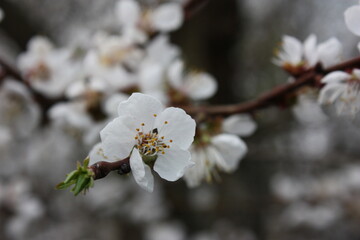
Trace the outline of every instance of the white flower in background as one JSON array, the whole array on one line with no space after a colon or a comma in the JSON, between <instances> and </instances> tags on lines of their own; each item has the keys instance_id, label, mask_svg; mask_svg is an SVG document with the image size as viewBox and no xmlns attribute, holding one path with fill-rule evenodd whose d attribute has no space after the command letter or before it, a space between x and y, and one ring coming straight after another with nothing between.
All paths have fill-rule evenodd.
<instances>
[{"instance_id":1,"label":"white flower in background","mask_svg":"<svg viewBox=\"0 0 360 240\"><path fill-rule=\"evenodd\" d=\"M135 47L133 42L123 38L122 36L114 35L110 35L100 32L95 35L94 40L95 44L94 49L89 50L86 54L83 63L84 72L85 76L104 79L104 80L111 88L120 89L129 87L136 84L133 74L129 73L125 68L125 65L138 65L143 56L143 51L140 49Z\"/></svg>"},{"instance_id":2,"label":"white flower in background","mask_svg":"<svg viewBox=\"0 0 360 240\"><path fill-rule=\"evenodd\" d=\"M216 81L213 76L205 72L199 72L195 71L184 73L184 62L179 59L172 63L168 70L168 77L169 83L172 87L194 100L202 100L207 99L213 96L216 92L218 86Z\"/></svg>"},{"instance_id":3,"label":"white flower in background","mask_svg":"<svg viewBox=\"0 0 360 240\"><path fill-rule=\"evenodd\" d=\"M355 117L359 111L360 107L360 69L354 69L351 74L346 72L337 71L330 73L320 81L326 85L321 89L318 101L320 105L331 105L336 109L337 114Z\"/></svg>"},{"instance_id":4,"label":"white flower in background","mask_svg":"<svg viewBox=\"0 0 360 240\"><path fill-rule=\"evenodd\" d=\"M168 97L166 93L166 86L165 75L170 63L181 54L179 48L170 43L168 35L159 35L151 41L148 45L146 49L146 53L145 57L139 66L137 75L139 88L141 92L155 97L165 104L168 102Z\"/></svg>"},{"instance_id":5,"label":"white flower in background","mask_svg":"<svg viewBox=\"0 0 360 240\"><path fill-rule=\"evenodd\" d=\"M28 44L28 51L19 55L18 65L25 78L33 88L48 97L53 98L60 97L70 82L76 77L77 71L77 64L72 61L72 51L65 49L54 49L53 45L49 41L49 40L43 37L33 37Z\"/></svg>"},{"instance_id":6,"label":"white flower in background","mask_svg":"<svg viewBox=\"0 0 360 240\"><path fill-rule=\"evenodd\" d=\"M246 154L248 150L244 141L234 134L245 136L251 135L256 130L256 124L247 114L236 114L238 115L231 116L224 120L222 124L222 130L229 133L221 133L214 136L207 136L205 132L200 133L201 138L198 143L193 145L190 150L192 155L192 159L195 163L194 167L187 169L184 178L189 187L197 187L204 179L209 182L214 178L219 178L218 170L224 171L230 173L236 170L241 160Z\"/></svg>"},{"instance_id":7,"label":"white flower in background","mask_svg":"<svg viewBox=\"0 0 360 240\"><path fill-rule=\"evenodd\" d=\"M345 16L345 21L346 25L351 32L358 36L360 36L360 5L356 5L347 9L344 14Z\"/></svg>"},{"instance_id":8,"label":"white flower in background","mask_svg":"<svg viewBox=\"0 0 360 240\"><path fill-rule=\"evenodd\" d=\"M5 126L10 130L13 136L20 137L25 137L29 136L32 132L38 125L40 121L40 110L37 104L33 101L32 96L26 87L22 84L14 80L10 79L5 79L0 89L0 125Z\"/></svg>"},{"instance_id":9,"label":"white flower in background","mask_svg":"<svg viewBox=\"0 0 360 240\"><path fill-rule=\"evenodd\" d=\"M306 69L315 66L319 61L325 69L326 68L336 64L341 61L342 53L342 45L336 38L332 38L324 42L317 45L317 40L316 36L312 34L305 40L303 44L297 39L293 37L289 36L284 36L282 42L282 47L277 56L273 61L277 65L283 67L289 71L293 71L299 68L304 68Z\"/></svg>"},{"instance_id":10,"label":"white flower in background","mask_svg":"<svg viewBox=\"0 0 360 240\"><path fill-rule=\"evenodd\" d=\"M299 66L304 63L302 62L303 52L303 46L301 42L297 39L291 36L284 35L282 39L281 50L277 53L277 57L273 61L275 64L283 67L287 65L294 66Z\"/></svg>"},{"instance_id":11,"label":"white flower in background","mask_svg":"<svg viewBox=\"0 0 360 240\"><path fill-rule=\"evenodd\" d=\"M142 10L138 2L133 0L120 0L117 4L115 10L116 15L121 25L124 29L125 33L130 31L134 29L137 31L141 30L149 32L154 31L164 32L168 32L173 31L177 29L182 25L184 18L182 6L178 3L173 2L171 3L164 3L160 5L153 9L146 9Z\"/></svg>"},{"instance_id":12,"label":"white flower in background","mask_svg":"<svg viewBox=\"0 0 360 240\"><path fill-rule=\"evenodd\" d=\"M333 37L322 43L318 45L317 50L318 57L320 62L324 68L327 68L332 66L338 63L342 60L342 55L343 49L342 45L339 41L339 40Z\"/></svg>"},{"instance_id":13,"label":"white flower in background","mask_svg":"<svg viewBox=\"0 0 360 240\"><path fill-rule=\"evenodd\" d=\"M94 125L93 121L87 111L86 106L83 102L77 101L62 103L58 103L53 106L49 111L49 118L51 119L52 123L59 127L75 130L84 130L88 129Z\"/></svg>"},{"instance_id":14,"label":"white flower in background","mask_svg":"<svg viewBox=\"0 0 360 240\"><path fill-rule=\"evenodd\" d=\"M107 125L101 132L101 143L96 146L90 154L90 160L93 162L100 159L110 161L117 161L130 156L130 165L135 181L144 189L151 192L153 189L154 180L149 165L154 165L153 169L158 173L160 177L169 181L175 181L182 177L186 168L192 165L191 157L188 149L193 141L195 133L195 121L181 109L177 108L164 108L158 100L150 96L138 93L133 93L128 100L120 103L118 109L119 116Z\"/></svg>"}]
</instances>

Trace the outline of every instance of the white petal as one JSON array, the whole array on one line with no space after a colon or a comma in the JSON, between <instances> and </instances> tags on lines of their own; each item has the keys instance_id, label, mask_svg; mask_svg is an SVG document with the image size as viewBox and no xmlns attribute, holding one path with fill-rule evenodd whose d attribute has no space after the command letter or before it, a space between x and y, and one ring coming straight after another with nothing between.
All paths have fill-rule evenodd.
<instances>
[{"instance_id":1,"label":"white petal","mask_svg":"<svg viewBox=\"0 0 360 240\"><path fill-rule=\"evenodd\" d=\"M141 66L139 73L139 83L141 92L147 93L158 90L162 85L163 79L164 69L162 65L157 63L157 62L152 61L148 61L144 63Z\"/></svg>"},{"instance_id":2,"label":"white petal","mask_svg":"<svg viewBox=\"0 0 360 240\"><path fill-rule=\"evenodd\" d=\"M174 59L179 56L180 52L179 48L169 42L169 37L168 35L160 34L148 44L148 46L146 50L147 52L148 58L159 63L164 66L166 66L174 60L172 59Z\"/></svg>"},{"instance_id":3,"label":"white petal","mask_svg":"<svg viewBox=\"0 0 360 240\"><path fill-rule=\"evenodd\" d=\"M123 159L129 156L131 150L135 144L136 129L129 128L128 123L132 121L132 119L127 117L118 117L108 124L100 133L101 138L103 145L104 153L111 159L109 160L115 161Z\"/></svg>"},{"instance_id":4,"label":"white petal","mask_svg":"<svg viewBox=\"0 0 360 240\"><path fill-rule=\"evenodd\" d=\"M197 148L199 149L194 149L190 150L191 154L191 159L195 164L194 166L187 168L184 175L184 179L189 187L195 187L199 186L201 182L206 176L207 169L209 168L206 164L206 160L207 158L205 153L203 149L201 148Z\"/></svg>"},{"instance_id":5,"label":"white petal","mask_svg":"<svg viewBox=\"0 0 360 240\"><path fill-rule=\"evenodd\" d=\"M183 176L186 169L194 164L191 160L191 156L189 151L181 149L173 145L171 145L170 149L166 149L164 154L159 154L154 166L154 170L158 173L160 177L169 181L175 181Z\"/></svg>"},{"instance_id":6,"label":"white petal","mask_svg":"<svg viewBox=\"0 0 360 240\"><path fill-rule=\"evenodd\" d=\"M360 52L360 41L357 46L357 47Z\"/></svg>"},{"instance_id":7,"label":"white petal","mask_svg":"<svg viewBox=\"0 0 360 240\"><path fill-rule=\"evenodd\" d=\"M119 21L123 26L127 26L132 27L130 26L135 26L140 16L140 7L137 1L129 0L120 0L117 4L115 8L115 12L117 17Z\"/></svg>"},{"instance_id":8,"label":"white petal","mask_svg":"<svg viewBox=\"0 0 360 240\"><path fill-rule=\"evenodd\" d=\"M304 45L304 55L306 60L308 64L308 66L314 66L318 61L318 57L316 49L317 39L315 35L313 34L312 34L305 40Z\"/></svg>"},{"instance_id":9,"label":"white petal","mask_svg":"<svg viewBox=\"0 0 360 240\"><path fill-rule=\"evenodd\" d=\"M332 38L323 43L319 44L318 49L318 53L319 59L325 69L336 64L340 62L342 57L342 45L339 41L339 40L335 38Z\"/></svg>"},{"instance_id":10,"label":"white petal","mask_svg":"<svg viewBox=\"0 0 360 240\"><path fill-rule=\"evenodd\" d=\"M323 78L321 79L321 83L327 83L325 84L334 83L339 83L347 80L351 78L351 75L345 72L341 71L335 71L328 74Z\"/></svg>"},{"instance_id":11,"label":"white petal","mask_svg":"<svg viewBox=\"0 0 360 240\"><path fill-rule=\"evenodd\" d=\"M358 5L354 6L353 6L347 9L344 14L345 16L345 22L349 30L353 33L358 36L360 36L360 6Z\"/></svg>"},{"instance_id":12,"label":"white petal","mask_svg":"<svg viewBox=\"0 0 360 240\"><path fill-rule=\"evenodd\" d=\"M116 117L118 113L117 114L117 109L120 103L127 100L130 97L126 94L120 93L114 93L116 94L112 94L105 102L103 108L106 113L107 114L112 117Z\"/></svg>"},{"instance_id":13,"label":"white petal","mask_svg":"<svg viewBox=\"0 0 360 240\"><path fill-rule=\"evenodd\" d=\"M238 137L234 135L228 134L221 134L212 138L211 142L214 147L218 150L222 157L222 158L218 160L217 164L226 171L229 172L235 171L240 161L244 156L247 152L247 147L245 143Z\"/></svg>"},{"instance_id":14,"label":"white petal","mask_svg":"<svg viewBox=\"0 0 360 240\"><path fill-rule=\"evenodd\" d=\"M182 8L179 4L173 3L168 3L160 5L158 8L157 7L154 11L152 15L151 21L154 29L159 31L166 32L172 31L177 29L182 25L183 21L183 12Z\"/></svg>"},{"instance_id":15,"label":"white petal","mask_svg":"<svg viewBox=\"0 0 360 240\"><path fill-rule=\"evenodd\" d=\"M283 39L283 52L280 53L280 57L283 53L285 55L280 58L287 59L285 60L291 63L291 64L296 65L300 63L302 58L302 46L301 42L297 39L293 37L289 36L284 36Z\"/></svg>"},{"instance_id":16,"label":"white petal","mask_svg":"<svg viewBox=\"0 0 360 240\"><path fill-rule=\"evenodd\" d=\"M331 83L333 84L328 84L324 87L321 90L319 94L318 101L319 104L322 105L335 103L333 102L342 94L346 87L346 84L338 83Z\"/></svg>"},{"instance_id":17,"label":"white petal","mask_svg":"<svg viewBox=\"0 0 360 240\"><path fill-rule=\"evenodd\" d=\"M135 148L134 148L130 158L130 163L131 171L135 180L140 187L149 192L152 192L154 187L154 180L150 167L145 164L144 163L140 155L139 151Z\"/></svg>"},{"instance_id":18,"label":"white petal","mask_svg":"<svg viewBox=\"0 0 360 240\"><path fill-rule=\"evenodd\" d=\"M213 96L216 93L217 89L217 83L213 76L207 73L196 73L192 74L188 74L190 75L186 78L185 87L186 91L191 98L195 100L199 100L206 99Z\"/></svg>"},{"instance_id":19,"label":"white petal","mask_svg":"<svg viewBox=\"0 0 360 240\"><path fill-rule=\"evenodd\" d=\"M241 136L249 136L253 134L257 127L257 125L250 115L246 114L236 114L224 119L222 126L224 131L229 133L234 134Z\"/></svg>"},{"instance_id":20,"label":"white petal","mask_svg":"<svg viewBox=\"0 0 360 240\"><path fill-rule=\"evenodd\" d=\"M164 136L165 138L164 140L167 145L171 139L174 144L182 149L188 149L192 143L194 138L196 124L194 120L188 115L187 115L185 111L179 108L170 107L165 109L156 119L155 126L158 130L159 136ZM167 122L167 124L164 123Z\"/></svg>"},{"instance_id":21,"label":"white petal","mask_svg":"<svg viewBox=\"0 0 360 240\"><path fill-rule=\"evenodd\" d=\"M178 59L177 59L169 66L168 71L168 77L169 83L172 87L177 88L181 88L183 85L183 79L184 63L182 60Z\"/></svg>"},{"instance_id":22,"label":"white petal","mask_svg":"<svg viewBox=\"0 0 360 240\"><path fill-rule=\"evenodd\" d=\"M143 94L139 93L133 93L128 100L120 103L118 107L118 112L119 116L127 116L132 118L132 122L134 126L141 127L142 122L146 125L143 128L144 132L152 131L155 119L154 114L158 115L163 109L163 105L155 98L148 95Z\"/></svg>"},{"instance_id":23,"label":"white petal","mask_svg":"<svg viewBox=\"0 0 360 240\"><path fill-rule=\"evenodd\" d=\"M103 143L99 142L90 150L89 155L90 160L89 165L91 165L97 162L102 161L108 161L108 158L106 157L102 148L102 144Z\"/></svg>"}]
</instances>

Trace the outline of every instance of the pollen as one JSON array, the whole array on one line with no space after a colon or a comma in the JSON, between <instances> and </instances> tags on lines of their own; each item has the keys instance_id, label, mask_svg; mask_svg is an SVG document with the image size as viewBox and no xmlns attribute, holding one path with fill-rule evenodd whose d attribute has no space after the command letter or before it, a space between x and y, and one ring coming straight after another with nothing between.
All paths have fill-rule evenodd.
<instances>
[{"instance_id":1,"label":"pollen","mask_svg":"<svg viewBox=\"0 0 360 240\"><path fill-rule=\"evenodd\" d=\"M140 131L140 129L138 128L136 128L136 131Z\"/></svg>"},{"instance_id":2,"label":"pollen","mask_svg":"<svg viewBox=\"0 0 360 240\"><path fill-rule=\"evenodd\" d=\"M165 121L164 124L168 124L168 121Z\"/></svg>"},{"instance_id":3,"label":"pollen","mask_svg":"<svg viewBox=\"0 0 360 240\"><path fill-rule=\"evenodd\" d=\"M141 123L141 126L145 126L145 124L143 123Z\"/></svg>"},{"instance_id":4,"label":"pollen","mask_svg":"<svg viewBox=\"0 0 360 240\"><path fill-rule=\"evenodd\" d=\"M171 144L173 141L173 140L169 140Z\"/></svg>"},{"instance_id":5,"label":"pollen","mask_svg":"<svg viewBox=\"0 0 360 240\"><path fill-rule=\"evenodd\" d=\"M157 114L153 114L154 117L157 117Z\"/></svg>"}]
</instances>

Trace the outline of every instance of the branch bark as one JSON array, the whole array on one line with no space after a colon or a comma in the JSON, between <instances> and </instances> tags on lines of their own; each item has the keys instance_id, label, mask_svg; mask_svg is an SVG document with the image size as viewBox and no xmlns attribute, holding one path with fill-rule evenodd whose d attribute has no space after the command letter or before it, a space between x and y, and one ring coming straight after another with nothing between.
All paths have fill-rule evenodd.
<instances>
[{"instance_id":1,"label":"branch bark","mask_svg":"<svg viewBox=\"0 0 360 240\"><path fill-rule=\"evenodd\" d=\"M94 172L94 180L100 179L106 177L111 171L115 171L117 170L119 174L123 175L128 173L132 170L130 168L129 157L126 158L115 162L111 162L101 161L94 164L88 167Z\"/></svg>"}]
</instances>

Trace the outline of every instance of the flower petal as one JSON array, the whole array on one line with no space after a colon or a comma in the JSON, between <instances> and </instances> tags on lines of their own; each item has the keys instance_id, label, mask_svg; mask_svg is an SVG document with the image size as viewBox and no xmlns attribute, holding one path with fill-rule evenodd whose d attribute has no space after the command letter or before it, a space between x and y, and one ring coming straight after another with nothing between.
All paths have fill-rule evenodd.
<instances>
[{"instance_id":1,"label":"flower petal","mask_svg":"<svg viewBox=\"0 0 360 240\"><path fill-rule=\"evenodd\" d=\"M255 130L256 130L257 126L256 122L254 121L250 115L246 114L236 114L224 119L222 126L224 131L230 133L235 134L241 136L248 136L252 135Z\"/></svg>"},{"instance_id":2,"label":"flower petal","mask_svg":"<svg viewBox=\"0 0 360 240\"><path fill-rule=\"evenodd\" d=\"M99 142L90 150L89 155L90 160L89 165L91 165L97 162L102 161L107 161L108 159L108 158L104 153L101 142Z\"/></svg>"},{"instance_id":3,"label":"flower petal","mask_svg":"<svg viewBox=\"0 0 360 240\"><path fill-rule=\"evenodd\" d=\"M132 119L125 117L118 117L109 123L100 133L101 138L103 145L104 153L108 156L111 161L115 161L120 160L129 156L131 150L135 144L135 140L136 132L135 128L131 129L127 123L132 121Z\"/></svg>"},{"instance_id":4,"label":"flower petal","mask_svg":"<svg viewBox=\"0 0 360 240\"><path fill-rule=\"evenodd\" d=\"M247 152L247 147L245 143L238 137L234 135L228 134L221 134L212 138L211 142L215 149L221 154L222 158L218 158L217 161L218 166L224 169L225 171L230 172L235 171L240 161L244 156ZM211 157L211 154L208 155Z\"/></svg>"},{"instance_id":5,"label":"flower petal","mask_svg":"<svg viewBox=\"0 0 360 240\"><path fill-rule=\"evenodd\" d=\"M313 34L312 34L305 40L304 45L304 56L307 62L309 67L314 66L318 61L318 57L316 49L317 48L316 43L317 45L317 39L315 35Z\"/></svg>"},{"instance_id":6,"label":"flower petal","mask_svg":"<svg viewBox=\"0 0 360 240\"><path fill-rule=\"evenodd\" d=\"M283 50L284 51L280 52L279 57L280 59L290 63L293 65L296 65L300 63L302 58L302 52L303 50L301 42L297 39L291 36L289 36L285 35L284 37L283 35L283 42L282 44Z\"/></svg>"},{"instance_id":7,"label":"flower petal","mask_svg":"<svg viewBox=\"0 0 360 240\"><path fill-rule=\"evenodd\" d=\"M120 103L118 107L118 112L119 116L128 116L131 120L131 125L137 127L141 127L141 124L144 123L142 130L145 132L152 131L155 119L154 114L158 115L164 108L162 104L155 98L151 96L139 93L133 93L128 100ZM128 121L127 124L130 124Z\"/></svg>"},{"instance_id":8,"label":"flower petal","mask_svg":"<svg viewBox=\"0 0 360 240\"><path fill-rule=\"evenodd\" d=\"M351 78L351 75L345 72L341 71L335 71L328 74L323 78L321 79L321 83L329 84L330 83L339 83L347 80Z\"/></svg>"},{"instance_id":9,"label":"flower petal","mask_svg":"<svg viewBox=\"0 0 360 240\"><path fill-rule=\"evenodd\" d=\"M319 59L325 69L326 68L332 66L340 62L342 57L342 45L339 41L339 40L335 38L332 38L323 43L319 44L318 49L318 53Z\"/></svg>"},{"instance_id":10,"label":"flower petal","mask_svg":"<svg viewBox=\"0 0 360 240\"><path fill-rule=\"evenodd\" d=\"M182 60L178 59L177 59L169 66L168 71L168 76L169 84L173 87L178 89L182 87L183 85L183 79L184 63Z\"/></svg>"},{"instance_id":11,"label":"flower petal","mask_svg":"<svg viewBox=\"0 0 360 240\"><path fill-rule=\"evenodd\" d=\"M172 31L177 29L182 25L184 16L183 17L183 12L182 8L180 4L172 3L161 4L158 8L157 7L154 11L152 15L151 21L154 29L159 31L166 32Z\"/></svg>"},{"instance_id":12,"label":"flower petal","mask_svg":"<svg viewBox=\"0 0 360 240\"><path fill-rule=\"evenodd\" d=\"M333 84L328 84L324 87L321 90L319 94L318 101L318 102L320 105L329 104L333 104L340 95L344 92L346 88L346 84L340 83L331 83Z\"/></svg>"},{"instance_id":13,"label":"flower petal","mask_svg":"<svg viewBox=\"0 0 360 240\"><path fill-rule=\"evenodd\" d=\"M216 93L217 89L217 83L213 76L207 73L203 72L201 73L190 73L186 79L185 86L186 91L191 98L195 100L199 100L206 99L213 96Z\"/></svg>"},{"instance_id":14,"label":"flower petal","mask_svg":"<svg viewBox=\"0 0 360 240\"><path fill-rule=\"evenodd\" d=\"M144 163L139 152L136 148L134 148L131 155L130 160L130 165L133 176L138 185L145 190L149 192L152 192L154 187L154 180L150 167L145 164Z\"/></svg>"},{"instance_id":15,"label":"flower petal","mask_svg":"<svg viewBox=\"0 0 360 240\"><path fill-rule=\"evenodd\" d=\"M180 148L185 150L189 148L193 141L195 133L195 129L196 125L195 121L188 115L187 115L185 111L179 108L170 107L165 109L156 119L154 127L158 129L159 136L165 136L164 142L168 145L170 140Z\"/></svg>"},{"instance_id":16,"label":"flower petal","mask_svg":"<svg viewBox=\"0 0 360 240\"><path fill-rule=\"evenodd\" d=\"M187 168L184 175L184 179L189 187L195 187L199 186L201 182L206 176L207 170L210 167L206 165L206 155L203 149L201 148L197 148L199 149L194 149L190 150L191 154L191 159L195 164L194 166Z\"/></svg>"},{"instance_id":17,"label":"flower petal","mask_svg":"<svg viewBox=\"0 0 360 240\"><path fill-rule=\"evenodd\" d=\"M160 154L155 162L154 169L159 175L160 177L169 181L175 181L183 176L186 169L194 164L191 160L191 155L189 151L180 149L172 144L171 148L166 150L164 154Z\"/></svg>"},{"instance_id":18,"label":"flower petal","mask_svg":"<svg viewBox=\"0 0 360 240\"><path fill-rule=\"evenodd\" d=\"M345 16L345 22L349 30L353 33L358 36L360 36L360 6L358 5L354 6L353 6L347 9L344 14Z\"/></svg>"},{"instance_id":19,"label":"flower petal","mask_svg":"<svg viewBox=\"0 0 360 240\"><path fill-rule=\"evenodd\" d=\"M140 6L137 1L129 0L122 0L117 3L117 4L115 8L115 13L119 21L122 25L126 27L130 27L135 26L140 16Z\"/></svg>"}]
</instances>

